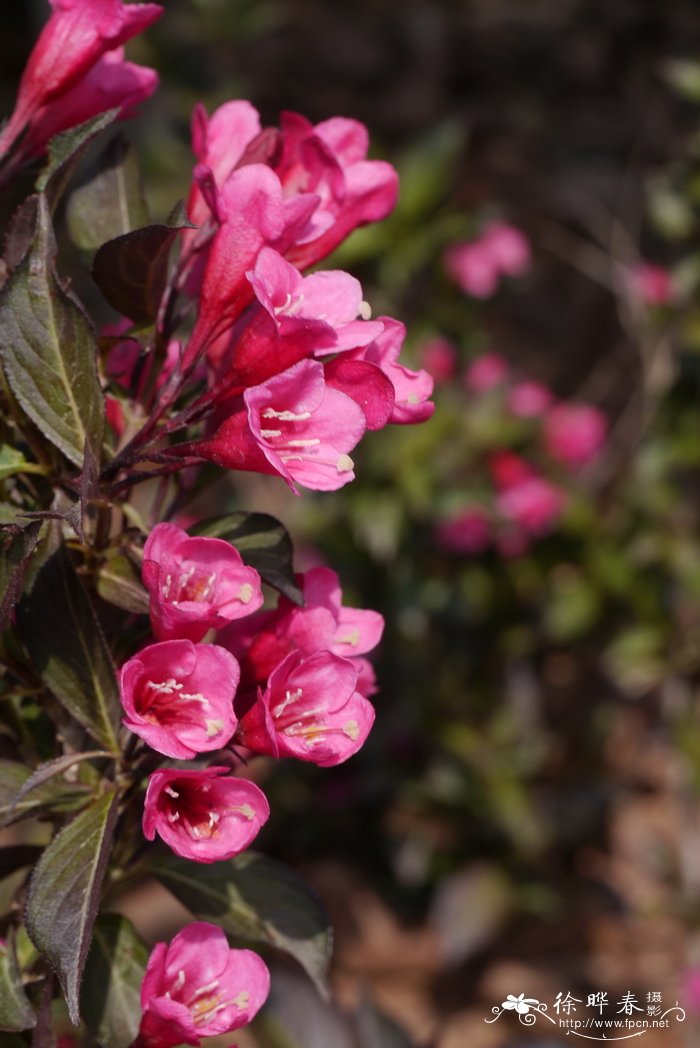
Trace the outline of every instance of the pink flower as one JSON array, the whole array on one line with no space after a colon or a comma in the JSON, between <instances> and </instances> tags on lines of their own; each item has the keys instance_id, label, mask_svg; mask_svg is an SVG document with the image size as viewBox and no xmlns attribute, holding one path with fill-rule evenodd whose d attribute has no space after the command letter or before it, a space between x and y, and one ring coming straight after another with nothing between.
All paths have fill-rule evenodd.
<instances>
[{"instance_id":1,"label":"pink flower","mask_svg":"<svg viewBox=\"0 0 700 1048\"><path fill-rule=\"evenodd\" d=\"M441 547L449 551L457 553L476 554L483 552L488 546L490 542L492 529L489 515L481 506L471 505L461 510L453 517L438 524L436 530L436 540Z\"/></svg>"},{"instance_id":2,"label":"pink flower","mask_svg":"<svg viewBox=\"0 0 700 1048\"><path fill-rule=\"evenodd\" d=\"M670 303L675 295L675 288L672 274L667 270L657 265L643 262L632 271L632 288L647 306L661 306Z\"/></svg>"},{"instance_id":3,"label":"pink flower","mask_svg":"<svg viewBox=\"0 0 700 1048\"><path fill-rule=\"evenodd\" d=\"M606 418L600 410L590 405L576 404L562 404L553 408L545 415L543 435L547 451L553 458L565 465L575 468L580 468L599 456L605 444L607 429Z\"/></svg>"},{"instance_id":4,"label":"pink flower","mask_svg":"<svg viewBox=\"0 0 700 1048\"><path fill-rule=\"evenodd\" d=\"M433 337L425 342L421 348L421 358L426 371L431 375L436 383L446 383L456 375L458 357L456 348L452 342L443 337Z\"/></svg>"},{"instance_id":5,"label":"pink flower","mask_svg":"<svg viewBox=\"0 0 700 1048\"><path fill-rule=\"evenodd\" d=\"M510 370L508 364L502 356L495 352L488 352L476 357L467 367L464 380L467 389L473 393L483 393L488 392L504 384L509 376Z\"/></svg>"},{"instance_id":6,"label":"pink flower","mask_svg":"<svg viewBox=\"0 0 700 1048\"><path fill-rule=\"evenodd\" d=\"M236 740L256 752L270 754L277 757L290 756L325 767L334 766L343 762L359 750L366 740L374 719L373 706L357 690L358 668L349 660L335 655L328 651L321 651L306 657L299 651L294 651L271 673L266 690L259 693L257 701L240 721Z\"/></svg>"},{"instance_id":7,"label":"pink flower","mask_svg":"<svg viewBox=\"0 0 700 1048\"><path fill-rule=\"evenodd\" d=\"M444 260L446 272L464 292L476 298L489 298L495 293L503 275L516 276L524 272L530 264L530 250L528 241L518 229L504 223L491 223L475 241L455 243L446 250Z\"/></svg>"},{"instance_id":8,"label":"pink flower","mask_svg":"<svg viewBox=\"0 0 700 1048\"><path fill-rule=\"evenodd\" d=\"M321 260L343 241L357 226L382 219L394 209L398 191L398 178L392 166L386 162L366 159L369 142L367 129L360 122L340 117L332 118L314 126L300 114L283 113L280 122L280 157L272 162L287 195L309 192L318 196L319 204L302 233L285 253L291 262L299 268L305 268Z\"/></svg>"},{"instance_id":9,"label":"pink flower","mask_svg":"<svg viewBox=\"0 0 700 1048\"><path fill-rule=\"evenodd\" d=\"M239 625L233 624L218 635L217 642L226 646L242 661L243 678L246 685L265 685L271 673L291 651L300 651L304 656L325 650L342 657L355 660L374 649L381 639L384 626L383 617L376 611L342 606L342 592L337 574L328 567L316 567L295 578L304 596L304 604L300 607L282 596L276 611L260 613Z\"/></svg>"},{"instance_id":10,"label":"pink flower","mask_svg":"<svg viewBox=\"0 0 700 1048\"><path fill-rule=\"evenodd\" d=\"M21 143L22 154L26 157L32 157L40 154L45 150L47 142L56 134L78 125L101 113L114 109L119 109L119 119L125 118L133 115L138 105L152 95L158 87L159 78L154 70L125 61L123 47L105 53L79 83L67 90L61 97L59 102L53 102L37 110L31 120L27 134Z\"/></svg>"},{"instance_id":11,"label":"pink flower","mask_svg":"<svg viewBox=\"0 0 700 1048\"><path fill-rule=\"evenodd\" d=\"M269 971L261 958L249 950L230 949L224 932L216 926L205 922L193 922L182 929L169 944L159 942L151 953L141 987L141 1005L143 1013L138 1037L134 1048L172 1048L180 1044L199 1046L202 1038L229 1033L246 1025L252 1020L268 996L270 985Z\"/></svg>"},{"instance_id":12,"label":"pink flower","mask_svg":"<svg viewBox=\"0 0 700 1048\"><path fill-rule=\"evenodd\" d=\"M225 649L216 645L194 644L189 640L170 640L148 646L124 664L120 676L121 701L126 713L123 724L159 752L170 757L188 760L201 753L221 748L233 737L237 722L233 709L233 701L240 678L240 670L236 659Z\"/></svg>"},{"instance_id":13,"label":"pink flower","mask_svg":"<svg viewBox=\"0 0 700 1048\"><path fill-rule=\"evenodd\" d=\"M467 294L475 298L484 299L492 297L497 290L500 282L500 268L486 245L482 241L457 243L446 249L444 256L444 266L447 273L456 284Z\"/></svg>"},{"instance_id":14,"label":"pink flower","mask_svg":"<svg viewBox=\"0 0 700 1048\"><path fill-rule=\"evenodd\" d=\"M21 79L15 109L0 137L0 154L6 152L29 124L30 155L44 147L33 125L43 126L50 133L69 127L77 113L78 121L98 113L115 105L123 105L127 110L135 102L151 93L155 85L155 73L126 63L122 65L122 55L118 54L99 69L94 68L108 52L112 52L161 16L163 8L155 4L124 4L119 0L52 0L52 12L30 56Z\"/></svg>"},{"instance_id":15,"label":"pink flower","mask_svg":"<svg viewBox=\"0 0 700 1048\"><path fill-rule=\"evenodd\" d=\"M537 536L547 533L559 519L564 509L566 501L564 493L544 478L535 474L517 481L500 492L497 498L497 507L503 518L517 525L530 535Z\"/></svg>"},{"instance_id":16,"label":"pink flower","mask_svg":"<svg viewBox=\"0 0 700 1048\"><path fill-rule=\"evenodd\" d=\"M542 415L551 404L554 398L550 390L541 383L530 380L524 380L514 384L508 393L506 400L507 407L511 414L520 418L533 418Z\"/></svg>"},{"instance_id":17,"label":"pink flower","mask_svg":"<svg viewBox=\"0 0 700 1048\"><path fill-rule=\"evenodd\" d=\"M354 356L378 368L390 381L394 389L394 404L388 422L395 424L416 424L427 420L433 415L435 406L429 398L432 394L434 385L433 377L424 370L414 371L399 363L398 359L406 334L406 328L401 322L389 317L380 317L382 330L369 345L353 353Z\"/></svg>"},{"instance_id":18,"label":"pink flower","mask_svg":"<svg viewBox=\"0 0 700 1048\"><path fill-rule=\"evenodd\" d=\"M254 783L229 775L229 768L215 766L200 770L159 769L150 775L144 804L143 831L147 840L154 840L156 833L178 855L198 862L209 863L230 858L247 849L269 817L269 806L264 794Z\"/></svg>"},{"instance_id":19,"label":"pink flower","mask_svg":"<svg viewBox=\"0 0 700 1048\"><path fill-rule=\"evenodd\" d=\"M305 277L278 253L270 248L263 248L258 256L254 269L247 275L257 298L282 333L290 320L321 321L330 329L330 338L320 342L317 352L336 352L366 345L382 331L382 323L358 319L366 305L363 301L361 285L353 276L341 271L320 271Z\"/></svg>"},{"instance_id":20,"label":"pink flower","mask_svg":"<svg viewBox=\"0 0 700 1048\"><path fill-rule=\"evenodd\" d=\"M199 163L209 169L217 186L221 187L237 167L248 145L261 131L259 114L248 101L237 100L224 103L209 118L204 106L200 103L195 106L192 118L192 137L193 151ZM196 179L191 188L187 206L188 218L197 226L203 226L210 217L210 212Z\"/></svg>"},{"instance_id":21,"label":"pink flower","mask_svg":"<svg viewBox=\"0 0 700 1048\"><path fill-rule=\"evenodd\" d=\"M517 276L526 271L531 261L531 254L528 240L521 231L514 227L505 223L492 223L486 229L482 235L481 241L487 248L501 273L511 276Z\"/></svg>"},{"instance_id":22,"label":"pink flower","mask_svg":"<svg viewBox=\"0 0 700 1048\"><path fill-rule=\"evenodd\" d=\"M198 643L210 628L218 629L232 620L251 614L260 607L263 600L259 575L254 569L245 566L238 551L226 541L217 538L191 537L174 524L162 523L153 529L144 547L143 580L150 596L150 612L153 631L158 639L184 638Z\"/></svg>"},{"instance_id":23,"label":"pink flower","mask_svg":"<svg viewBox=\"0 0 700 1048\"><path fill-rule=\"evenodd\" d=\"M195 174L218 226L206 252L199 296L199 312L195 326L185 351L183 362L186 367L220 336L230 329L254 296L247 274L254 266L260 251L266 245L283 250L293 241L317 205L317 197L305 193L285 201L279 180L270 168L262 164L250 164L234 171L221 188L216 185L208 168L196 168Z\"/></svg>"},{"instance_id":24,"label":"pink flower","mask_svg":"<svg viewBox=\"0 0 700 1048\"><path fill-rule=\"evenodd\" d=\"M298 493L297 485L316 490L335 490L354 479L353 463L348 454L364 434L367 424L363 411L352 398L326 385L323 366L319 361L302 360L286 371L245 392L242 405L224 421L213 435L182 449L184 453L198 455L226 468L280 475L294 492Z\"/></svg>"}]
</instances>

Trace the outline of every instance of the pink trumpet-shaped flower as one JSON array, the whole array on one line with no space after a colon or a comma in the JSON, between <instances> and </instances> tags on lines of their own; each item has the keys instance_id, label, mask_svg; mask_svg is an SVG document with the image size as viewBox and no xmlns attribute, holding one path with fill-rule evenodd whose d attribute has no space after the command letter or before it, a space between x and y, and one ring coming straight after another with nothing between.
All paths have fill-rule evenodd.
<instances>
[{"instance_id":1,"label":"pink trumpet-shaped flower","mask_svg":"<svg viewBox=\"0 0 700 1048\"><path fill-rule=\"evenodd\" d=\"M575 468L581 468L599 456L604 446L607 432L607 422L604 414L594 406L582 404L560 404L551 409L545 416L543 434L546 449L553 458L565 465Z\"/></svg>"},{"instance_id":2,"label":"pink trumpet-shaped flower","mask_svg":"<svg viewBox=\"0 0 700 1048\"><path fill-rule=\"evenodd\" d=\"M390 381L394 389L394 404L388 422L395 424L413 424L428 420L433 414L435 405L429 399L432 394L434 385L433 377L426 370L414 371L397 362L406 334L406 326L399 321L389 317L379 317L383 329L368 346L353 352L353 356L378 368Z\"/></svg>"},{"instance_id":3,"label":"pink trumpet-shaped flower","mask_svg":"<svg viewBox=\"0 0 700 1048\"><path fill-rule=\"evenodd\" d=\"M284 372L246 391L243 396L244 406L230 415L210 437L185 447L186 453L200 456L226 468L280 475L296 494L298 485L317 490L335 490L354 479L353 463L348 454L363 436L367 425L363 411L353 399L325 383L323 366L319 361L302 360Z\"/></svg>"},{"instance_id":4,"label":"pink trumpet-shaped flower","mask_svg":"<svg viewBox=\"0 0 700 1048\"><path fill-rule=\"evenodd\" d=\"M217 635L217 642L226 646L241 660L245 685L265 685L271 673L291 651L298 651L306 655L325 650L342 657L355 660L374 649L380 641L384 627L384 619L378 612L368 609L358 609L342 605L342 591L337 574L327 567L316 567L296 577L304 598L304 604L300 607L283 596L276 611L259 613L239 626L233 624Z\"/></svg>"},{"instance_id":5,"label":"pink trumpet-shaped flower","mask_svg":"<svg viewBox=\"0 0 700 1048\"><path fill-rule=\"evenodd\" d=\"M154 840L156 833L178 855L198 862L209 863L230 858L247 849L269 817L269 806L264 794L254 783L229 775L230 768L214 766L201 770L162 769L153 772L149 778L144 806L143 831L148 840Z\"/></svg>"},{"instance_id":6,"label":"pink trumpet-shaped flower","mask_svg":"<svg viewBox=\"0 0 700 1048\"><path fill-rule=\"evenodd\" d=\"M144 547L143 580L150 596L150 612L153 631L158 639L164 640L177 638L200 642L210 628L218 629L233 620L251 614L261 606L263 599L259 575L254 569L244 565L238 551L226 541L217 538L191 537L175 524L161 523L153 529Z\"/></svg>"},{"instance_id":7,"label":"pink trumpet-shaped flower","mask_svg":"<svg viewBox=\"0 0 700 1048\"><path fill-rule=\"evenodd\" d=\"M156 4L124 4L119 0L52 0L52 14L44 27L30 56L21 79L15 109L0 137L0 155L8 150L28 125L33 136L32 123L43 121L55 130L71 126L61 114L63 103L71 110L81 112L80 120L104 110L97 107L95 98L84 97L78 102L78 95L68 93L80 86L86 96L91 96L97 85L108 97L107 109L123 101L115 96L115 71L104 68L98 73L94 68L104 55L115 50L160 17L164 9ZM133 74L129 79L127 94L131 95L135 87ZM111 89L106 87L110 74L113 78ZM32 145L35 152L39 145L36 138ZM92 70L93 78L87 79Z\"/></svg>"},{"instance_id":8,"label":"pink trumpet-shaped flower","mask_svg":"<svg viewBox=\"0 0 700 1048\"><path fill-rule=\"evenodd\" d=\"M246 275L254 266L260 250L267 245L283 250L291 243L317 205L317 197L304 193L291 199L284 199L279 179L270 168L262 164L251 164L235 170L222 187L216 186L211 171L202 166L194 172L218 225L207 251L199 297L199 310L197 320L182 361L186 367L218 338L230 329L254 296L253 289Z\"/></svg>"},{"instance_id":9,"label":"pink trumpet-shaped flower","mask_svg":"<svg viewBox=\"0 0 700 1048\"><path fill-rule=\"evenodd\" d=\"M158 752L177 759L191 759L197 754L222 748L233 736L237 722L233 709L233 701L240 678L240 670L236 660L225 648L214 645L196 645L188 640L170 640L148 646L124 664L120 676L121 699L126 715L123 724Z\"/></svg>"},{"instance_id":10,"label":"pink trumpet-shaped flower","mask_svg":"<svg viewBox=\"0 0 700 1048\"><path fill-rule=\"evenodd\" d=\"M266 690L259 693L257 701L241 719L236 737L239 742L256 752L280 756L290 756L325 767L341 764L359 750L367 738L374 719L374 710L371 704L357 689L358 668L349 660L323 650L305 658L300 651L294 651L271 673Z\"/></svg>"},{"instance_id":11,"label":"pink trumpet-shaped flower","mask_svg":"<svg viewBox=\"0 0 700 1048\"><path fill-rule=\"evenodd\" d=\"M503 223L493 223L487 227L476 240L461 242L451 245L445 252L444 263L447 273L464 292L476 298L489 298L496 292L502 275L515 276L524 272L530 264L530 246L524 235L514 227Z\"/></svg>"},{"instance_id":12,"label":"pink trumpet-shaped flower","mask_svg":"<svg viewBox=\"0 0 700 1048\"><path fill-rule=\"evenodd\" d=\"M440 522L436 528L436 541L441 548L455 553L478 554L484 551L489 546L492 536L492 523L486 509L476 504L463 508L452 517Z\"/></svg>"},{"instance_id":13,"label":"pink trumpet-shaped flower","mask_svg":"<svg viewBox=\"0 0 700 1048\"><path fill-rule=\"evenodd\" d=\"M671 303L676 293L673 275L670 271L660 266L649 263L641 263L632 270L630 282L632 291L638 295L647 306L662 306Z\"/></svg>"},{"instance_id":14,"label":"pink trumpet-shaped flower","mask_svg":"<svg viewBox=\"0 0 700 1048\"><path fill-rule=\"evenodd\" d=\"M224 932L217 926L204 922L193 922L182 929L169 944L159 942L151 953L141 987L141 1005L143 1013L135 1048L173 1048L181 1044L200 1046L201 1038L229 1033L246 1025L252 1020L268 996L270 985L269 971L260 957L250 950L230 949Z\"/></svg>"},{"instance_id":15,"label":"pink trumpet-shaped flower","mask_svg":"<svg viewBox=\"0 0 700 1048\"><path fill-rule=\"evenodd\" d=\"M547 533L561 516L566 504L566 497L563 491L541 476L533 475L516 482L501 491L497 498L498 511L506 521L510 521L531 536L538 536Z\"/></svg>"},{"instance_id":16,"label":"pink trumpet-shaped flower","mask_svg":"<svg viewBox=\"0 0 700 1048\"><path fill-rule=\"evenodd\" d=\"M514 384L507 394L506 402L508 410L515 416L521 418L534 418L542 415L552 403L554 398L552 392L544 385L533 380L523 380Z\"/></svg>"},{"instance_id":17,"label":"pink trumpet-shaped flower","mask_svg":"<svg viewBox=\"0 0 700 1048\"><path fill-rule=\"evenodd\" d=\"M365 345L382 332L382 323L358 319L366 305L363 301L361 285L353 276L341 271L320 271L305 277L276 251L266 247L261 250L253 270L247 274L258 300L283 333L285 324L291 319L326 322L334 334L332 343L318 346L320 351L335 352Z\"/></svg>"},{"instance_id":18,"label":"pink trumpet-shaped flower","mask_svg":"<svg viewBox=\"0 0 700 1048\"><path fill-rule=\"evenodd\" d=\"M285 253L291 262L300 268L306 268L328 255L358 226L384 218L394 209L398 193L398 177L392 166L386 162L366 159L369 142L367 127L356 121L339 117L327 120L314 126L300 114L285 112L280 119L280 157L272 162L287 196L305 192L315 194L320 201L303 232Z\"/></svg>"}]
</instances>

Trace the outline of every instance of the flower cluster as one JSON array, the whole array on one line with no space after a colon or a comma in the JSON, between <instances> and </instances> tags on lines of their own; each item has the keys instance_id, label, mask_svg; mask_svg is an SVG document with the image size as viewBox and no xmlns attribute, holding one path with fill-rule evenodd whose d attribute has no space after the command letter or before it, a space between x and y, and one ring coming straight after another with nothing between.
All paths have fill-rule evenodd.
<instances>
[{"instance_id":1,"label":"flower cluster","mask_svg":"<svg viewBox=\"0 0 700 1048\"><path fill-rule=\"evenodd\" d=\"M464 384L474 403L488 402L500 421L498 429L514 433L515 447L495 447L486 457L487 469L483 498L460 506L436 525L436 539L443 548L460 553L479 554L492 545L504 556L519 556L538 538L552 531L566 509L568 499L562 471L567 475L576 474L596 461L602 453L607 439L607 423L604 414L592 405L557 400L552 391L542 383L518 376L498 353L484 353L472 361L463 376ZM527 443L523 451L517 445L518 441Z\"/></svg>"},{"instance_id":2,"label":"flower cluster","mask_svg":"<svg viewBox=\"0 0 700 1048\"><path fill-rule=\"evenodd\" d=\"M279 128L263 128L257 111L246 101L230 101L210 116L198 104L191 123L195 169L183 219L130 231L98 246L92 271L96 284L121 316L101 332L101 361L82 360L94 375L94 447L86 440L80 503L89 503L91 485L104 496L90 562L97 572L111 538L109 509L136 484L204 463L281 477L291 489L336 490L355 478L351 453L367 431L430 419L433 379L427 371L409 369L399 360L406 333L402 322L387 316L374 318L357 279L341 270L314 270L356 227L386 217L397 199L397 174L388 163L368 159L368 131L353 119L333 118L314 125L296 113L282 113ZM126 750L124 779L135 785L147 776L142 827L149 842L158 837L179 856L202 864L230 859L248 847L270 816L268 801L259 786L240 774L240 754L291 757L329 768L348 759L363 746L374 721L375 676L366 656L380 641L384 622L377 612L345 607L337 575L325 567L295 577L301 605L283 596L265 610L261 577L225 539L190 535L173 523L156 523L144 543L142 570L153 640L122 664L119 681L124 726L137 737ZM50 148L52 135L85 125L68 140L77 151L112 120L128 116L157 87L157 73L125 61L123 45L164 13L158 4L100 0L51 0L52 11L22 75L14 111L0 133L0 183ZM231 950L222 929L198 921L153 949L141 989L142 1018L134 1048L170 1048L234 1030L250 1021L267 997L270 976L263 962L247 950ZM109 431L101 447L102 394ZM509 268L507 244L501 243L499 265ZM37 212L43 222L49 210L40 194ZM171 265L168 252L175 240L179 250Z\"/></svg>"}]
</instances>

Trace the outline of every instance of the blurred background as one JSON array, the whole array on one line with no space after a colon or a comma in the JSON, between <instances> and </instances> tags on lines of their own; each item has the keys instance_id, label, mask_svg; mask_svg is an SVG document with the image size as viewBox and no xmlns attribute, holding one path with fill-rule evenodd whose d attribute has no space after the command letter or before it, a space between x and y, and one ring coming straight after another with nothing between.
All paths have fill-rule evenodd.
<instances>
[{"instance_id":1,"label":"blurred background","mask_svg":"<svg viewBox=\"0 0 700 1048\"><path fill-rule=\"evenodd\" d=\"M298 567L327 562L339 572L348 604L381 610L388 624L377 660L377 723L367 747L347 765L327 771L288 762L262 771L274 812L261 846L301 870L326 902L337 932L333 987L346 1010L371 1000L383 1015L384 1045L491 1048L569 1044L565 1033L484 1020L509 993L546 1001L606 991L612 1003L631 991L646 1014L651 993L687 1008L686 1023L644 1037L649 1048L697 1043L700 1011L700 322L700 8L695 0L359 0L343 5L315 0L167 0L165 18L131 46L131 57L160 71L162 89L130 131L141 149L151 209L163 218L190 183L189 113L199 99L211 110L229 98L250 98L269 125L287 108L317 121L343 114L368 124L375 154L393 161L402 177L398 211L383 224L356 233L328 264L357 274L375 313L407 322L409 363L435 375L435 417L427 424L372 434L356 455L358 481L339 492L296 499L273 479L222 480L207 496L202 513L242 507L275 513L298 543ZM12 4L0 48L2 111L9 111L17 78L45 12L44 3ZM342 1045L322 1007L299 991L297 1011L286 1020L305 1048ZM164 896L145 895L126 904L140 928L153 937L178 919Z\"/></svg>"}]
</instances>

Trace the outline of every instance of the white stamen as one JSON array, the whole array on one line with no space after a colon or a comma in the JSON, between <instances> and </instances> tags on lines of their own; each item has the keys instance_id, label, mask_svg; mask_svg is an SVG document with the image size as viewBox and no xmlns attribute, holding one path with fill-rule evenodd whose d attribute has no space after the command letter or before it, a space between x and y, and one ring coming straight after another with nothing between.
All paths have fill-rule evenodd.
<instances>
[{"instance_id":1,"label":"white stamen","mask_svg":"<svg viewBox=\"0 0 700 1048\"><path fill-rule=\"evenodd\" d=\"M210 829L220 820L220 814L214 811L209 811L209 819L208 821Z\"/></svg>"},{"instance_id":2,"label":"white stamen","mask_svg":"<svg viewBox=\"0 0 700 1048\"><path fill-rule=\"evenodd\" d=\"M356 720L352 720L343 725L343 731L352 741L356 741L359 736L359 727Z\"/></svg>"},{"instance_id":3,"label":"white stamen","mask_svg":"<svg viewBox=\"0 0 700 1048\"><path fill-rule=\"evenodd\" d=\"M173 984L171 988L170 993L175 993L179 992L185 984L186 978L184 970L180 969L177 974L177 979Z\"/></svg>"},{"instance_id":4,"label":"white stamen","mask_svg":"<svg viewBox=\"0 0 700 1048\"><path fill-rule=\"evenodd\" d=\"M287 446L292 447L297 447L301 448L318 446L321 442L319 438L308 438L304 439L295 439L287 441Z\"/></svg>"},{"instance_id":5,"label":"white stamen","mask_svg":"<svg viewBox=\"0 0 700 1048\"><path fill-rule=\"evenodd\" d=\"M276 418L282 421L305 421L311 417L311 412L308 411L299 413L295 413L289 410L277 411L269 406L261 412L261 418Z\"/></svg>"},{"instance_id":6,"label":"white stamen","mask_svg":"<svg viewBox=\"0 0 700 1048\"><path fill-rule=\"evenodd\" d=\"M344 643L353 646L358 646L360 639L360 634L359 629L355 629L343 637L336 637L336 643Z\"/></svg>"},{"instance_id":7,"label":"white stamen","mask_svg":"<svg viewBox=\"0 0 700 1048\"><path fill-rule=\"evenodd\" d=\"M276 718L280 716L289 705L300 699L303 693L303 689L301 687L292 692L287 689L285 698L279 705L272 710L273 717Z\"/></svg>"},{"instance_id":8,"label":"white stamen","mask_svg":"<svg viewBox=\"0 0 700 1048\"><path fill-rule=\"evenodd\" d=\"M238 598L242 603L247 604L251 599L253 595L253 586L249 583L245 583L240 587L239 591Z\"/></svg>"},{"instance_id":9,"label":"white stamen","mask_svg":"<svg viewBox=\"0 0 700 1048\"><path fill-rule=\"evenodd\" d=\"M273 429L265 430L267 429L261 429L261 436L265 439L271 439L279 437L282 435L282 431Z\"/></svg>"},{"instance_id":10,"label":"white stamen","mask_svg":"<svg viewBox=\"0 0 700 1048\"><path fill-rule=\"evenodd\" d=\"M367 321L371 319L372 315L372 309L369 303L363 300L360 303L358 311L361 318Z\"/></svg>"},{"instance_id":11,"label":"white stamen","mask_svg":"<svg viewBox=\"0 0 700 1048\"><path fill-rule=\"evenodd\" d=\"M210 703L201 693L195 693L191 694L182 692L178 697L178 701L187 701L196 702L206 707L209 707Z\"/></svg>"},{"instance_id":12,"label":"white stamen","mask_svg":"<svg viewBox=\"0 0 700 1048\"><path fill-rule=\"evenodd\" d=\"M174 799L179 798L179 793L172 788L172 787L168 785L164 788L164 792L165 792Z\"/></svg>"},{"instance_id":13,"label":"white stamen","mask_svg":"<svg viewBox=\"0 0 700 1048\"><path fill-rule=\"evenodd\" d=\"M336 468L338 472L341 472L353 470L354 466L353 460L346 454L340 454L336 463Z\"/></svg>"},{"instance_id":14,"label":"white stamen","mask_svg":"<svg viewBox=\"0 0 700 1048\"><path fill-rule=\"evenodd\" d=\"M174 823L179 820L180 816L180 812L172 812L167 814L167 818L170 823Z\"/></svg>"},{"instance_id":15,"label":"white stamen","mask_svg":"<svg viewBox=\"0 0 700 1048\"><path fill-rule=\"evenodd\" d=\"M206 719L206 734L208 738L214 737L222 731L224 724L223 720L217 719Z\"/></svg>"}]
</instances>

